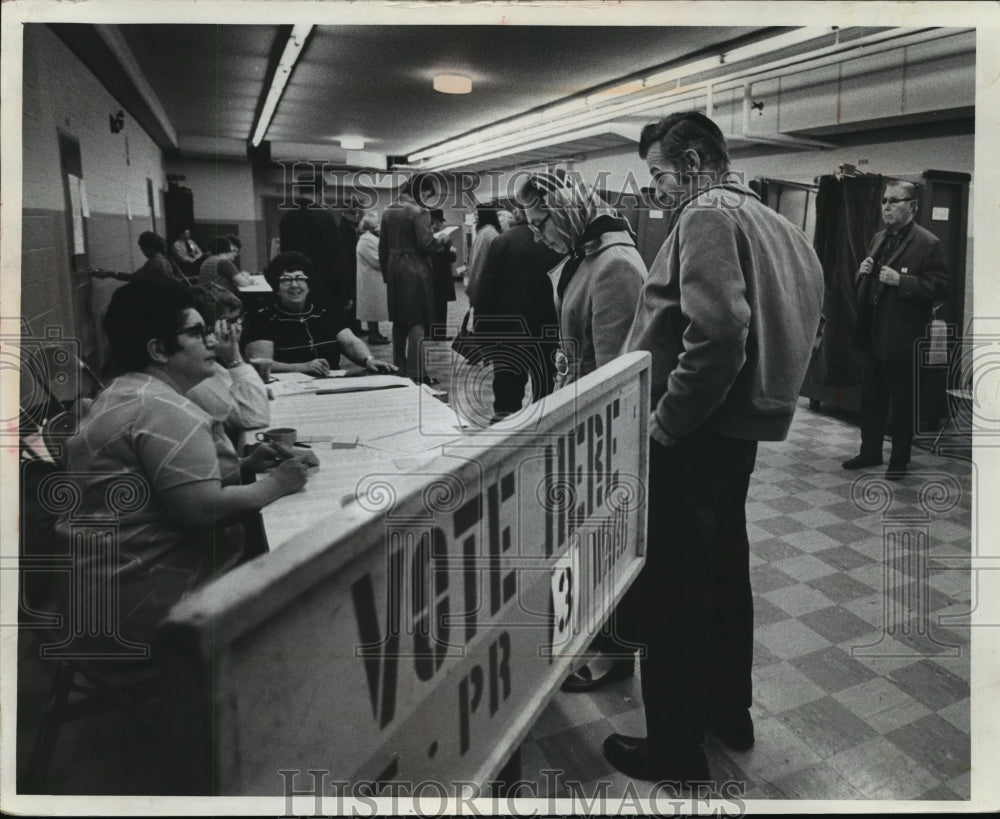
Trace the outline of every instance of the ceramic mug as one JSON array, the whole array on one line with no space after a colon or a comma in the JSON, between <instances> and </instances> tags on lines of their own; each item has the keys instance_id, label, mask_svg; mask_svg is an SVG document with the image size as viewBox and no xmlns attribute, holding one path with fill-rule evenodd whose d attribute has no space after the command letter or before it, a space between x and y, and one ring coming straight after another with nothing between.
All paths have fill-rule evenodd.
<instances>
[{"instance_id":1,"label":"ceramic mug","mask_svg":"<svg viewBox=\"0 0 1000 819\"><path fill-rule=\"evenodd\" d=\"M296 443L297 437L297 430L293 428L275 428L256 433L257 440L263 442L279 444L290 447Z\"/></svg>"}]
</instances>

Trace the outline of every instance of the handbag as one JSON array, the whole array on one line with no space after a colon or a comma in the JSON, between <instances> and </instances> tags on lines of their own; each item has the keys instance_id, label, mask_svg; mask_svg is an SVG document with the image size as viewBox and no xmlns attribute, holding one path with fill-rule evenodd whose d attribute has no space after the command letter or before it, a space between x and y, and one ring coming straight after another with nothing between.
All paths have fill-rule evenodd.
<instances>
[{"instance_id":1,"label":"handbag","mask_svg":"<svg viewBox=\"0 0 1000 819\"><path fill-rule=\"evenodd\" d=\"M488 350L496 341L492 339L488 340L476 336L473 326L470 326L471 308L464 316L460 329L451 343L452 350L467 361L471 365L479 365L486 362L486 354Z\"/></svg>"}]
</instances>

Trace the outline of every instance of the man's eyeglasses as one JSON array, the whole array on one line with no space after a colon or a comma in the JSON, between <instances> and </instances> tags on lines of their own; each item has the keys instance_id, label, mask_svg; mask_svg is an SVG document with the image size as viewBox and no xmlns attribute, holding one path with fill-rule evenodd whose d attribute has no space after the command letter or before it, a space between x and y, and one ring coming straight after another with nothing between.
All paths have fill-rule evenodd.
<instances>
[{"instance_id":1,"label":"man's eyeglasses","mask_svg":"<svg viewBox=\"0 0 1000 819\"><path fill-rule=\"evenodd\" d=\"M175 335L183 335L195 339L201 339L204 343L210 335L214 337L215 333L214 328L210 327L206 328L204 324L197 324L189 327L183 328L177 331Z\"/></svg>"},{"instance_id":2,"label":"man's eyeglasses","mask_svg":"<svg viewBox=\"0 0 1000 819\"><path fill-rule=\"evenodd\" d=\"M915 200L912 198L881 198L881 205L895 205L902 202L913 201Z\"/></svg>"},{"instance_id":3,"label":"man's eyeglasses","mask_svg":"<svg viewBox=\"0 0 1000 819\"><path fill-rule=\"evenodd\" d=\"M301 275L297 276L282 275L278 279L278 283L281 285L289 285L295 283L304 284L308 284L309 278Z\"/></svg>"}]
</instances>

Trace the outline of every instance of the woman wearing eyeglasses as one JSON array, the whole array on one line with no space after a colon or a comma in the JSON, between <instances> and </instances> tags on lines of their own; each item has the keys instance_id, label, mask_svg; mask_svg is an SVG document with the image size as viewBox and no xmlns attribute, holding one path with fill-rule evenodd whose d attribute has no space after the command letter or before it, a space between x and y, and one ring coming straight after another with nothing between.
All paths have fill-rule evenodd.
<instances>
[{"instance_id":1,"label":"woman wearing eyeglasses","mask_svg":"<svg viewBox=\"0 0 1000 819\"><path fill-rule=\"evenodd\" d=\"M559 317L564 357L558 362L566 383L582 377L620 355L648 271L638 251L628 222L594 192L561 171L531 173L518 191L518 200L524 205L527 221L537 240L568 258L552 273L556 286L556 306Z\"/></svg>"},{"instance_id":2,"label":"woman wearing eyeglasses","mask_svg":"<svg viewBox=\"0 0 1000 819\"><path fill-rule=\"evenodd\" d=\"M301 372L322 376L339 368L341 355L372 373L389 373L397 371L395 366L375 358L365 343L354 334L349 326L349 319L342 311L313 301L310 297L310 283L313 267L311 261L301 253L290 251L278 255L268 264L265 275L276 294L274 301L248 315L244 336L247 357L251 359L271 359L271 372Z\"/></svg>"},{"instance_id":3,"label":"woman wearing eyeglasses","mask_svg":"<svg viewBox=\"0 0 1000 819\"><path fill-rule=\"evenodd\" d=\"M275 449L263 446L241 462L232 451L233 465L259 471L273 467L269 474L249 486L238 484L238 469L221 467L219 448L227 445L218 423L185 396L193 387L213 375L216 363L214 331L197 311L189 289L178 284L131 282L114 292L103 323L120 376L97 396L78 433L67 443L67 471L79 486L79 503L72 516L101 518L117 513L117 548L80 550L74 573L75 587L87 583L83 604L95 604L117 591L119 622L99 624L106 634L113 628L127 639L146 643L169 608L196 587L240 562L243 545L241 519L284 495L300 490L306 483L307 466L296 458L281 461ZM70 522L60 524L64 534Z\"/></svg>"},{"instance_id":4,"label":"woman wearing eyeglasses","mask_svg":"<svg viewBox=\"0 0 1000 819\"><path fill-rule=\"evenodd\" d=\"M519 202L524 205L526 220L536 239L567 258L552 273L556 283L556 307L559 318L562 352L556 359L557 375L565 384L588 374L619 356L630 328L647 272L627 221L622 218L593 191L562 172L530 173L518 192ZM566 692L589 692L634 674L634 659L630 650L610 636L601 634L592 643L596 658L570 674L561 687ZM611 622L622 627L628 611L619 606Z\"/></svg>"}]
</instances>

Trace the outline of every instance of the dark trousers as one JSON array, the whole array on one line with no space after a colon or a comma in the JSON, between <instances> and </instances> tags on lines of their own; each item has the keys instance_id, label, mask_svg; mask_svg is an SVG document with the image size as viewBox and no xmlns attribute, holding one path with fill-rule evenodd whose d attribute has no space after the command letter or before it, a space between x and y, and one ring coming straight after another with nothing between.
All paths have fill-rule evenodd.
<instances>
[{"instance_id":1,"label":"dark trousers","mask_svg":"<svg viewBox=\"0 0 1000 819\"><path fill-rule=\"evenodd\" d=\"M749 480L756 461L757 443L701 430L668 448L651 441L648 504L647 560L631 598L639 608L636 614L647 655L641 662L642 690L650 746L664 751L689 749L702 743L709 713L749 708L752 702L753 610L745 511Z\"/></svg>"},{"instance_id":2,"label":"dark trousers","mask_svg":"<svg viewBox=\"0 0 1000 819\"><path fill-rule=\"evenodd\" d=\"M904 464L909 462L914 431L914 384L913 363L906 359L896 362L885 362L867 353L864 359L863 382L861 405L861 455L881 459L886 425L887 412L891 403L891 421L890 432L892 443L890 459L892 463Z\"/></svg>"},{"instance_id":3,"label":"dark trousers","mask_svg":"<svg viewBox=\"0 0 1000 819\"><path fill-rule=\"evenodd\" d=\"M529 350L522 354L511 357L494 358L493 380L494 406L494 413L515 413L521 409L527 383L530 379L532 387L532 402L552 393L554 386L554 368L546 358L543 362Z\"/></svg>"}]
</instances>

